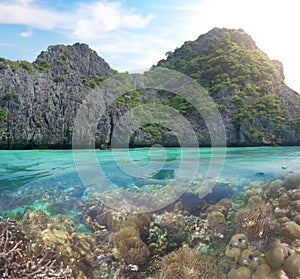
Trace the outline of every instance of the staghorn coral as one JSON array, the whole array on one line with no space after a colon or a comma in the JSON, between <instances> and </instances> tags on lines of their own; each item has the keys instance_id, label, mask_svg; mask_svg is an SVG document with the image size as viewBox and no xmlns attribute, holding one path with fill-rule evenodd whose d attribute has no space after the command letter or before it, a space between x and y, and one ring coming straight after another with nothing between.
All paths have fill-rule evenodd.
<instances>
[{"instance_id":1,"label":"staghorn coral","mask_svg":"<svg viewBox=\"0 0 300 279\"><path fill-rule=\"evenodd\" d=\"M161 273L159 278L162 279L217 279L222 278L218 270L215 266L209 259L207 256L202 255L198 252L189 248L184 247L165 256L162 260L162 268Z\"/></svg>"},{"instance_id":2,"label":"staghorn coral","mask_svg":"<svg viewBox=\"0 0 300 279\"><path fill-rule=\"evenodd\" d=\"M108 237L110 233L103 231L105 238L101 243L100 236L101 230L94 236L78 232L76 232L76 220L70 216L57 215L53 217L49 217L43 210L37 210L26 213L23 220L19 222L19 226L23 233L35 243L39 243L40 245L49 247L53 250L60 254L60 260L62 261L72 269L72 276L77 279L90 278L88 279L98 278L96 266L100 265L107 269L112 268L109 266L105 267L110 260L110 256L107 254L107 250L111 251L111 247L102 242L104 241L108 242ZM104 250L103 247L107 247Z\"/></svg>"},{"instance_id":3,"label":"staghorn coral","mask_svg":"<svg viewBox=\"0 0 300 279\"><path fill-rule=\"evenodd\" d=\"M254 207L248 207L244 209L237 213L236 217L237 231L246 234L251 244L255 245L260 248L265 249L275 240L276 236L276 232L278 232L278 224L273 214L273 209L271 205L262 203Z\"/></svg>"},{"instance_id":4,"label":"staghorn coral","mask_svg":"<svg viewBox=\"0 0 300 279\"><path fill-rule=\"evenodd\" d=\"M42 278L46 279L51 278L71 278L71 271L68 266L64 268L64 264L60 259L60 254L48 247L33 243L25 238L25 237L12 222L4 221L0 219L0 272L1 278L8 278L12 279L23 278L31 279L38 278Z\"/></svg>"}]
</instances>

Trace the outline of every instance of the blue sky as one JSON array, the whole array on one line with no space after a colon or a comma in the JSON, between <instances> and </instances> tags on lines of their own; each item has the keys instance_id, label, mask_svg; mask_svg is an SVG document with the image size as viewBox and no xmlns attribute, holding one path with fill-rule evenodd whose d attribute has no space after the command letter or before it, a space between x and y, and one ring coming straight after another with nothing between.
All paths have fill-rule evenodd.
<instances>
[{"instance_id":1,"label":"blue sky","mask_svg":"<svg viewBox=\"0 0 300 279\"><path fill-rule=\"evenodd\" d=\"M207 32L214 27L242 28L251 35L261 49L268 54L270 58L282 61L285 68L286 83L300 93L300 80L298 72L298 67L300 63L300 51L299 34L300 18L298 14L300 5L298 0L182 0L114 0L87 0L0 0L0 57L4 57L14 60L24 60L33 61L40 52L53 44L72 44L76 42L87 43L114 68L120 71L142 69L150 67L164 57L166 52L180 46L187 40L194 40L200 35Z\"/></svg>"}]
</instances>

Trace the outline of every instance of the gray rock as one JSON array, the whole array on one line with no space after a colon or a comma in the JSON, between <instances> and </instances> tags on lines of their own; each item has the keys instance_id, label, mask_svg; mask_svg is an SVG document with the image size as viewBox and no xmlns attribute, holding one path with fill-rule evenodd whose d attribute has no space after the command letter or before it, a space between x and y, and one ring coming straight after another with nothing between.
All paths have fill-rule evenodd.
<instances>
[{"instance_id":1,"label":"gray rock","mask_svg":"<svg viewBox=\"0 0 300 279\"><path fill-rule=\"evenodd\" d=\"M47 51L43 51L37 58L31 71L21 66L17 69L6 64L0 59L0 109L9 113L6 117L0 118L0 148L5 149L30 148L71 148L74 122L81 105L85 104L85 113L95 121L78 120L82 130L82 138L78 139L82 146L89 144L99 147L107 147L111 145L115 147L139 147L160 144L166 146L178 146L179 142L174 133L169 127L156 125L148 127L137 127L127 118L122 125L118 125L120 121L132 107L130 103L116 102L103 113L103 104L100 106L88 97L102 80L111 76L114 72L107 63L85 44L77 43L71 46L58 45L49 47ZM278 114L254 115L242 119L239 126L234 123L233 118L238 112L237 106L229 99L237 93L235 86L226 86L222 88L212 96L217 105L223 105L226 109L221 113L226 132L226 142L230 146L283 145L300 145L300 95L284 84L283 65L278 61L272 61L274 71L270 77L271 83L264 94L276 94L285 102L279 105L286 110L279 116L283 119L278 119ZM199 113L194 109L189 109L184 115L196 133L200 146L210 146L211 142L209 131ZM189 59L188 55L195 55L207 50L207 44L214 38L223 33L222 29L216 28L206 34L199 37L193 44L193 52L186 53L182 50L182 59ZM142 94L138 102L146 104L151 103L165 103L170 104L171 96L152 89L140 89ZM238 32L233 32L231 40L251 50L256 50L256 45L249 35L240 36ZM186 138L185 145L189 144L190 134L186 133L184 125L178 124L178 128ZM257 97L245 97L244 106L254 106ZM129 80L132 84L139 84L139 75L132 75ZM95 128L94 135L90 136L87 131L91 126ZM172 57L158 64L168 65L172 59ZM105 92L98 91L99 98L106 98ZM126 140L122 137L130 130L130 138ZM118 131L119 135L113 137L113 131Z\"/></svg>"}]
</instances>

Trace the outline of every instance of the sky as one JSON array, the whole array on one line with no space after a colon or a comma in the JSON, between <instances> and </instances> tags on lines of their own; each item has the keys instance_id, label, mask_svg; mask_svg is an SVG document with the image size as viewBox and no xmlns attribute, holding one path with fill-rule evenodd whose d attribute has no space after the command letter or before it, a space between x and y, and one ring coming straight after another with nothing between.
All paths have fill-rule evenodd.
<instances>
[{"instance_id":1,"label":"sky","mask_svg":"<svg viewBox=\"0 0 300 279\"><path fill-rule=\"evenodd\" d=\"M41 51L46 50L49 45L62 44L70 45L78 42L87 44L109 63L111 67L119 71L132 71L149 68L165 57L165 53L179 47L187 40L194 40L200 35L206 33L214 27L225 28L242 28L253 38L257 45L261 49L271 58L282 62L285 70L285 82L293 89L300 93L300 80L298 69L300 62L300 36L299 31L300 21L299 10L300 0L159 0L59 0L0 0L0 56L13 60L27 60L32 62Z\"/></svg>"}]
</instances>

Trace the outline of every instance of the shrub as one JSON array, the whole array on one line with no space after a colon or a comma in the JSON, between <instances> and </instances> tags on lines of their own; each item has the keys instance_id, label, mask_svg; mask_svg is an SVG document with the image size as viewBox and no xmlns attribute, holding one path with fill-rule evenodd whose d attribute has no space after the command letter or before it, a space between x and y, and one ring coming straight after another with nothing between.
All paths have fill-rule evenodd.
<instances>
[{"instance_id":1,"label":"shrub","mask_svg":"<svg viewBox=\"0 0 300 279\"><path fill-rule=\"evenodd\" d=\"M29 62L24 60L20 60L22 61L18 61L20 67L26 70L29 74L33 74L33 67L32 63Z\"/></svg>"},{"instance_id":2,"label":"shrub","mask_svg":"<svg viewBox=\"0 0 300 279\"><path fill-rule=\"evenodd\" d=\"M56 75L53 79L54 82L63 82L64 81L64 77L61 75Z\"/></svg>"},{"instance_id":3,"label":"shrub","mask_svg":"<svg viewBox=\"0 0 300 279\"><path fill-rule=\"evenodd\" d=\"M44 60L37 60L37 61L33 63L33 66L40 72L42 72L50 68L51 66L51 65L48 61Z\"/></svg>"},{"instance_id":4,"label":"shrub","mask_svg":"<svg viewBox=\"0 0 300 279\"><path fill-rule=\"evenodd\" d=\"M8 112L0 108L0 122L4 121L7 117L8 116Z\"/></svg>"},{"instance_id":5,"label":"shrub","mask_svg":"<svg viewBox=\"0 0 300 279\"><path fill-rule=\"evenodd\" d=\"M7 100L6 101L12 98L17 98L18 96L18 95L15 90L7 92L6 92L3 97L3 100Z\"/></svg>"}]
</instances>

